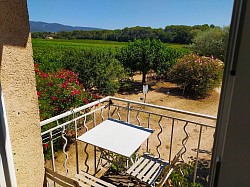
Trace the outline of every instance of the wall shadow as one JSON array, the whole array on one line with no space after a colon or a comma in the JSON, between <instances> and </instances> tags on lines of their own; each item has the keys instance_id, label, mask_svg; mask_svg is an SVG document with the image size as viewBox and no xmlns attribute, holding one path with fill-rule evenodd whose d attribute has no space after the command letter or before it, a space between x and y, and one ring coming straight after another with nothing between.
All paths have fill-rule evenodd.
<instances>
[{"instance_id":1,"label":"wall shadow","mask_svg":"<svg viewBox=\"0 0 250 187\"><path fill-rule=\"evenodd\" d=\"M26 47L30 31L28 10L27 9L27 2L24 0L10 0L8 1L0 1L0 5L1 9L0 14L0 46L2 45L6 45L22 47ZM2 50L1 53L2 55Z\"/></svg>"}]
</instances>

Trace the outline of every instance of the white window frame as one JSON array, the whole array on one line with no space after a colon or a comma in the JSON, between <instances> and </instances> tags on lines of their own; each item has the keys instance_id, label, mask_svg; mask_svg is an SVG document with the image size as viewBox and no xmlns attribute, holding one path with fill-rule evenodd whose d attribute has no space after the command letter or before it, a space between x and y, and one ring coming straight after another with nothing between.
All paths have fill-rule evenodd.
<instances>
[{"instance_id":1,"label":"white window frame","mask_svg":"<svg viewBox=\"0 0 250 187\"><path fill-rule=\"evenodd\" d=\"M17 186L14 165L13 157L12 152L10 139L8 125L3 95L1 85L0 86L0 100L1 98L0 105L0 187L15 187Z\"/></svg>"}]
</instances>

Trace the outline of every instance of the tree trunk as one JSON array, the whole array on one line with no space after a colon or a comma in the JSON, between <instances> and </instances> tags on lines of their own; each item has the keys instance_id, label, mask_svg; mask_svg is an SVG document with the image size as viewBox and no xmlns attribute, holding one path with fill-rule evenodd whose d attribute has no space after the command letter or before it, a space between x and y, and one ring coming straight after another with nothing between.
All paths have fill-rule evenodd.
<instances>
[{"instance_id":1,"label":"tree trunk","mask_svg":"<svg viewBox=\"0 0 250 187\"><path fill-rule=\"evenodd\" d=\"M145 72L143 72L142 77L142 84L146 84L146 77L147 73Z\"/></svg>"}]
</instances>

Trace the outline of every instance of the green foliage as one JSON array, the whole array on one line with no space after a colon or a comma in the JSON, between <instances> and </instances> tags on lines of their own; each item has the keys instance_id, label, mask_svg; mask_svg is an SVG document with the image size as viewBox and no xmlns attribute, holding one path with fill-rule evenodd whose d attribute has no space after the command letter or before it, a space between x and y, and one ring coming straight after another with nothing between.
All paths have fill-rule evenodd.
<instances>
[{"instance_id":1,"label":"green foliage","mask_svg":"<svg viewBox=\"0 0 250 187\"><path fill-rule=\"evenodd\" d=\"M128 46L122 48L119 54L118 55L118 60L122 62L125 68L129 70L131 74L132 73L137 71L141 71L143 75L142 82L143 83L145 83L146 79L146 75L150 70L154 70L157 74L162 74L168 71L169 68L174 64L175 64L176 60L181 54L181 52L177 52L177 50L175 49L166 47L161 41L157 40L152 40L146 39L148 40L137 40L134 42L129 42Z\"/></svg>"},{"instance_id":2,"label":"green foliage","mask_svg":"<svg viewBox=\"0 0 250 187\"><path fill-rule=\"evenodd\" d=\"M195 167L193 162L192 162L188 164L186 163L181 163L176 166L174 171L171 173L169 182L172 186L179 187L202 187L204 186L200 183L194 183L192 182L193 178L194 170Z\"/></svg>"},{"instance_id":3,"label":"green foliage","mask_svg":"<svg viewBox=\"0 0 250 187\"><path fill-rule=\"evenodd\" d=\"M199 31L203 31L210 28L207 24L203 25L188 26L184 25L176 25L166 26L164 30L162 28L140 27L138 26L130 28L126 27L122 29L110 30L102 30L80 31L79 30L68 32L64 31L55 33L47 32L38 32L32 33L32 38L44 38L51 37L55 39L64 39L71 40L80 39L101 40L118 41L123 42L134 41L138 39L144 40L147 39L158 39L165 43L174 43L189 44L195 35L193 30Z\"/></svg>"},{"instance_id":4,"label":"green foliage","mask_svg":"<svg viewBox=\"0 0 250 187\"><path fill-rule=\"evenodd\" d=\"M34 47L33 50L33 55L34 63L41 65L39 67L41 71L46 72L52 71L56 71L59 69L60 69L64 68L63 57L63 51L57 50L59 51L54 50L39 48Z\"/></svg>"},{"instance_id":5,"label":"green foliage","mask_svg":"<svg viewBox=\"0 0 250 187\"><path fill-rule=\"evenodd\" d=\"M114 54L110 51L96 50L86 50L84 51L69 51L65 52L64 60L67 68L79 74L79 80L84 83L85 87L88 89L97 89L101 94L108 95L113 94L117 92L120 86L118 81L126 78L126 73L121 63L116 59Z\"/></svg>"},{"instance_id":6,"label":"green foliage","mask_svg":"<svg viewBox=\"0 0 250 187\"><path fill-rule=\"evenodd\" d=\"M196 53L197 51L200 55L211 56L215 56L213 57L218 58L223 61L224 61L228 38L229 31L229 27L226 27L222 29L218 27L217 27L201 32L200 32L195 36L193 40L193 44L191 46Z\"/></svg>"},{"instance_id":7,"label":"green foliage","mask_svg":"<svg viewBox=\"0 0 250 187\"><path fill-rule=\"evenodd\" d=\"M219 86L221 81L223 69L223 65L221 61L217 59L215 59L208 57L201 57L195 54L189 54L191 55L187 55L180 59L178 59L178 62L174 65L169 74L171 83L172 82L182 86L188 94L192 94L194 97L198 98L202 98L208 95L214 88Z\"/></svg>"},{"instance_id":8,"label":"green foliage","mask_svg":"<svg viewBox=\"0 0 250 187\"><path fill-rule=\"evenodd\" d=\"M192 29L192 27L190 26L180 25L176 26L178 25L172 25L170 26L166 26L165 28L165 32L167 32L170 38L172 44L173 43L187 44L191 43L191 38L192 40L191 36L192 36L190 33Z\"/></svg>"}]
</instances>

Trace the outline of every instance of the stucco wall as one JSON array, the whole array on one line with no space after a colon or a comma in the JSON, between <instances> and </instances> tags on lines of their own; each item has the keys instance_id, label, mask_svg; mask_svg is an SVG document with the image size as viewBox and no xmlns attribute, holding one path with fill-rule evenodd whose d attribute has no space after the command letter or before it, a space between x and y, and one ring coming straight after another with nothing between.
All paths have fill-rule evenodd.
<instances>
[{"instance_id":1,"label":"stucco wall","mask_svg":"<svg viewBox=\"0 0 250 187\"><path fill-rule=\"evenodd\" d=\"M36 92L36 86L34 68L34 64L32 56L32 49L31 40L29 32L29 21L26 0L0 0L0 59L1 65L0 76L5 102L9 129L15 168L18 186L42 186L44 169L43 171L44 165L40 132L38 102Z\"/></svg>"}]
</instances>

